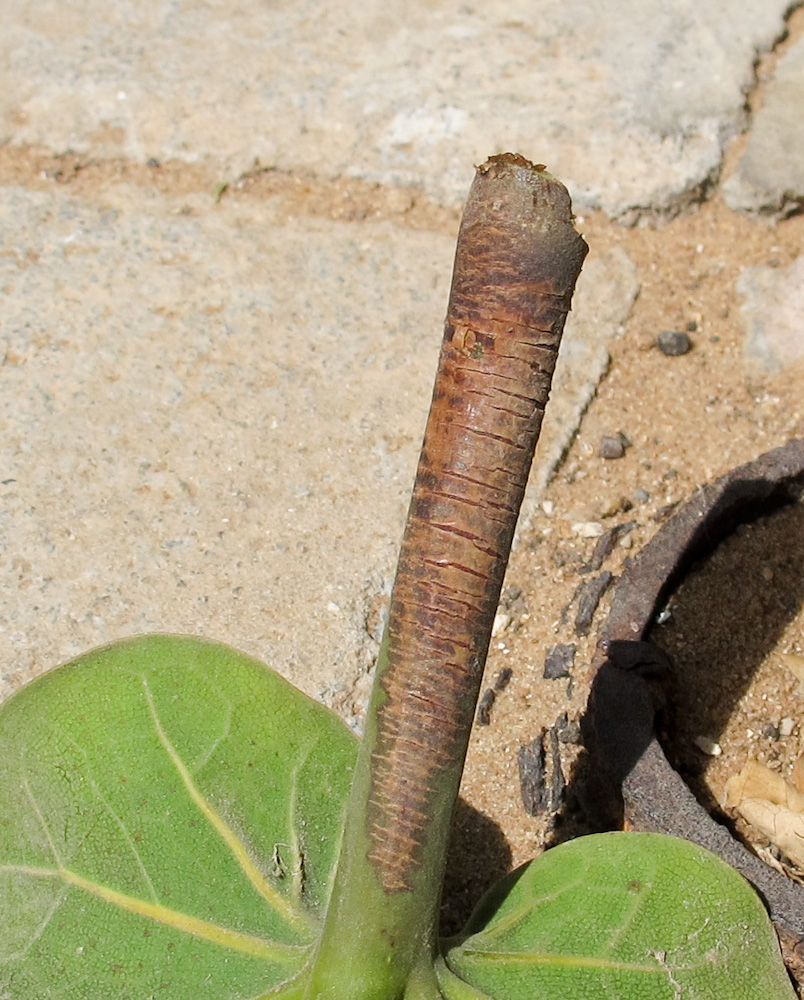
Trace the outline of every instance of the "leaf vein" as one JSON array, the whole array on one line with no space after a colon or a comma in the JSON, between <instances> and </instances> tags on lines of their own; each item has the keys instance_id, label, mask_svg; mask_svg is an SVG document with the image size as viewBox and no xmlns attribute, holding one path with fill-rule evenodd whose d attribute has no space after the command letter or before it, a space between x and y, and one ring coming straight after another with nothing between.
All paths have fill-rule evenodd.
<instances>
[{"instance_id":1,"label":"leaf vein","mask_svg":"<svg viewBox=\"0 0 804 1000\"><path fill-rule=\"evenodd\" d=\"M664 975L664 971L659 964L650 965L588 956L535 952L501 951L497 952L465 949L463 955L464 961L497 965L502 964L522 966L545 966L575 968L590 968L603 970L659 974Z\"/></svg>"},{"instance_id":2,"label":"leaf vein","mask_svg":"<svg viewBox=\"0 0 804 1000\"><path fill-rule=\"evenodd\" d=\"M0 865L0 871L14 872L40 878L58 878L68 885L73 886L124 910L150 919L161 924L192 935L217 945L241 952L256 958L279 963L298 964L308 947L274 942L227 928L171 909L162 905L133 897L112 888L90 880L64 867L49 868L21 865Z\"/></svg>"},{"instance_id":3,"label":"leaf vein","mask_svg":"<svg viewBox=\"0 0 804 1000\"><path fill-rule=\"evenodd\" d=\"M238 865L253 887L286 922L299 932L309 936L312 930L311 922L307 915L298 909L270 884L248 852L244 844L222 816L204 796L196 785L187 767L162 726L147 679L142 677L143 687L155 730L162 745L175 768L190 798L227 847Z\"/></svg>"}]
</instances>

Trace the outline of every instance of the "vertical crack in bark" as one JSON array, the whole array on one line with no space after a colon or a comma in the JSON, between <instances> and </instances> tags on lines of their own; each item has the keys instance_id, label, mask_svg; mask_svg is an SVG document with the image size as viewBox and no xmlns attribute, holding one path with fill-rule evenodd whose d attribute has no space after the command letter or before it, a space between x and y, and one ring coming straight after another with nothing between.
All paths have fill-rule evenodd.
<instances>
[{"instance_id":1,"label":"vertical crack in bark","mask_svg":"<svg viewBox=\"0 0 804 1000\"><path fill-rule=\"evenodd\" d=\"M435 806L446 785L457 789L508 555L542 419L566 315L587 247L573 227L569 195L560 183L519 156L504 153L480 167L468 199L459 234L451 294L437 376L392 597L387 640L387 666L381 678L385 699L379 709L367 817L368 853L386 892L410 890L424 851Z\"/></svg>"}]
</instances>

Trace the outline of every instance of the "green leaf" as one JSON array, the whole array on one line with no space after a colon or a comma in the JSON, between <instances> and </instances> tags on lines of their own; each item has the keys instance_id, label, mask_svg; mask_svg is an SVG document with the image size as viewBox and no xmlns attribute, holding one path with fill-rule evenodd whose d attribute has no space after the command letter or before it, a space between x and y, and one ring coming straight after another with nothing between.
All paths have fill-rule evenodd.
<instances>
[{"instance_id":1,"label":"green leaf","mask_svg":"<svg viewBox=\"0 0 804 1000\"><path fill-rule=\"evenodd\" d=\"M615 833L582 838L553 849L502 881L483 901L462 938L453 943L439 969L440 988L447 1000L556 1000L794 1000L794 994L783 965L776 936L760 900L748 883L716 856L686 841L657 834Z\"/></svg>"},{"instance_id":2,"label":"green leaf","mask_svg":"<svg viewBox=\"0 0 804 1000\"><path fill-rule=\"evenodd\" d=\"M89 654L38 679L0 708L0 997L16 1000L228 1000L297 993L292 981L306 963L317 937L334 872L357 741L339 720L260 663L224 646L181 637L155 636L123 642Z\"/></svg>"}]
</instances>

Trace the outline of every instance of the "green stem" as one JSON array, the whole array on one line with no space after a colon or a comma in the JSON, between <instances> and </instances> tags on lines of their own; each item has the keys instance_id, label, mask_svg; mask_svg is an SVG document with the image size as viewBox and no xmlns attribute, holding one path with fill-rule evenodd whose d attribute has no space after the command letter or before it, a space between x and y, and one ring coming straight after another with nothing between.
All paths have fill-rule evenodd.
<instances>
[{"instance_id":1,"label":"green stem","mask_svg":"<svg viewBox=\"0 0 804 1000\"><path fill-rule=\"evenodd\" d=\"M438 994L432 970L438 943L438 912L451 822L499 595L571 297L587 248L573 228L569 195L559 182L518 155L495 156L478 169L461 223L442 351L370 705L366 729L356 769L337 874L307 994L311 1000L401 1000L409 983L416 983L417 995Z\"/></svg>"}]
</instances>

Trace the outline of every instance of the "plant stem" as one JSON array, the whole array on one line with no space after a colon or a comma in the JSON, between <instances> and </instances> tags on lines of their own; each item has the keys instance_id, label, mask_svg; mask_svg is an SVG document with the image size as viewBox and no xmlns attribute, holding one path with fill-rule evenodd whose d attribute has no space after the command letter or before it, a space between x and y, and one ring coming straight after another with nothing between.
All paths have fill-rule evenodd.
<instances>
[{"instance_id":1,"label":"plant stem","mask_svg":"<svg viewBox=\"0 0 804 1000\"><path fill-rule=\"evenodd\" d=\"M307 996L337 1000L398 1000L412 977L421 982L432 965L437 945L438 911L450 826L503 577L548 394L566 314L587 247L573 227L570 200L565 188L542 168L515 154L502 154L478 168L461 223L444 337L432 402L406 526L365 734L356 768L339 865Z\"/></svg>"}]
</instances>

